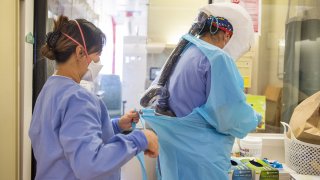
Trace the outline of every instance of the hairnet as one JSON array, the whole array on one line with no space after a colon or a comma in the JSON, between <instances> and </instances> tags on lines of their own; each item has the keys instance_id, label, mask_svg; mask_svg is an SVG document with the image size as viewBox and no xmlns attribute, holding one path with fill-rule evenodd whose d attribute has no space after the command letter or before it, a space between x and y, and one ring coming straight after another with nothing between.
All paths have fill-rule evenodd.
<instances>
[{"instance_id":1,"label":"hairnet","mask_svg":"<svg viewBox=\"0 0 320 180\"><path fill-rule=\"evenodd\" d=\"M226 18L217 16L218 17L212 16L210 17L209 17L207 21L209 22L209 26L211 26L217 28L216 31L219 29L223 31L231 36L232 36L233 32L233 27L232 25ZM212 33L211 31L211 27L210 30L211 34Z\"/></svg>"}]
</instances>

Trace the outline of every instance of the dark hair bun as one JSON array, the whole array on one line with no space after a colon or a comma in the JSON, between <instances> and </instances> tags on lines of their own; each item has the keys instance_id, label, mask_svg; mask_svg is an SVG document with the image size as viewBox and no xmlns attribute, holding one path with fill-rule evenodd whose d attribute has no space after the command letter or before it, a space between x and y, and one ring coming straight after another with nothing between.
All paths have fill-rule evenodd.
<instances>
[{"instance_id":1,"label":"dark hair bun","mask_svg":"<svg viewBox=\"0 0 320 180\"><path fill-rule=\"evenodd\" d=\"M54 51L52 48L51 49L47 43L46 45L44 45L41 49L41 54L45 57L51 60L55 60L56 58Z\"/></svg>"},{"instance_id":2,"label":"dark hair bun","mask_svg":"<svg viewBox=\"0 0 320 180\"><path fill-rule=\"evenodd\" d=\"M55 31L53 32L49 32L46 36L46 41L47 45L51 48L55 48L56 44L58 40L61 35L61 32L59 31Z\"/></svg>"},{"instance_id":3,"label":"dark hair bun","mask_svg":"<svg viewBox=\"0 0 320 180\"><path fill-rule=\"evenodd\" d=\"M61 30L64 25L68 23L69 20L68 17L64 16L59 16L58 20L56 21L54 21L54 27L52 32L47 33L46 38L46 43L41 49L41 54L51 60L56 60L56 55L55 53L56 45L58 41L61 36Z\"/></svg>"},{"instance_id":4,"label":"dark hair bun","mask_svg":"<svg viewBox=\"0 0 320 180\"><path fill-rule=\"evenodd\" d=\"M61 32L59 31L54 31L56 32L51 32L47 33L46 38L46 44L41 50L42 55L48 58L49 59L54 60L56 59L55 50L56 45L58 40L61 35Z\"/></svg>"}]
</instances>

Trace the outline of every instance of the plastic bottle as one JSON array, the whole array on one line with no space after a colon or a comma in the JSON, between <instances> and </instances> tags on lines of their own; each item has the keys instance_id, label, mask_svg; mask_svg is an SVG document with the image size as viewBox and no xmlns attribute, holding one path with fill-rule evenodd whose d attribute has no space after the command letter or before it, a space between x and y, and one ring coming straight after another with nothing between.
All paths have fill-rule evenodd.
<instances>
[{"instance_id":1,"label":"plastic bottle","mask_svg":"<svg viewBox=\"0 0 320 180\"><path fill-rule=\"evenodd\" d=\"M246 136L245 138L241 139L240 140L240 155L243 157L252 157L261 158L262 154L262 139L258 137Z\"/></svg>"}]
</instances>

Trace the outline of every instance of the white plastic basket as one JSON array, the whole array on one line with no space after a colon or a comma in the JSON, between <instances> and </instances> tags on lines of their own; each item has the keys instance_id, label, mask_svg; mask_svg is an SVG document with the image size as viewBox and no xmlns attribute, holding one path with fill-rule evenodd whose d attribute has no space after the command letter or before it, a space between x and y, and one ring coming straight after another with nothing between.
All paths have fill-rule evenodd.
<instances>
[{"instance_id":1,"label":"white plastic basket","mask_svg":"<svg viewBox=\"0 0 320 180\"><path fill-rule=\"evenodd\" d=\"M309 143L303 142L295 138L295 137L290 127L287 123L281 122L284 127L285 145L285 162L287 166L296 172L300 174L309 175L313 175L320 176L320 145L311 144ZM289 139L286 132L287 132L287 126L289 131L291 132L291 139Z\"/></svg>"}]
</instances>

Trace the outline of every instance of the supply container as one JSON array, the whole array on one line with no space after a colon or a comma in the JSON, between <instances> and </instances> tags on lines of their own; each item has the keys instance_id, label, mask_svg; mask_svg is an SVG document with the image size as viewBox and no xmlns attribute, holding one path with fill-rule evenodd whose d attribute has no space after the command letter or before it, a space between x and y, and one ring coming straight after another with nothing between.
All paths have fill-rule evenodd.
<instances>
[{"instance_id":1,"label":"supply container","mask_svg":"<svg viewBox=\"0 0 320 180\"><path fill-rule=\"evenodd\" d=\"M243 157L254 157L261 158L262 152L262 139L260 137L246 136L245 138L241 139L240 140L240 155Z\"/></svg>"},{"instance_id":2,"label":"supply container","mask_svg":"<svg viewBox=\"0 0 320 180\"><path fill-rule=\"evenodd\" d=\"M290 168L299 174L310 175L320 176L320 145L312 144L300 141L301 140L296 139L296 138L290 127L288 123L281 122L284 128L285 146L285 164ZM288 137L287 130L291 132L291 137Z\"/></svg>"},{"instance_id":3,"label":"supply container","mask_svg":"<svg viewBox=\"0 0 320 180\"><path fill-rule=\"evenodd\" d=\"M262 180L279 180L279 171L275 168L271 167L270 165L266 163L262 160L257 158L253 159L242 159L241 162L254 171L256 175L255 178L257 180L257 179Z\"/></svg>"},{"instance_id":4,"label":"supply container","mask_svg":"<svg viewBox=\"0 0 320 180\"><path fill-rule=\"evenodd\" d=\"M253 171L243 163L240 160L240 159L233 157L231 157L231 167L229 173L229 179L236 180L252 180L252 179L254 176Z\"/></svg>"}]
</instances>

